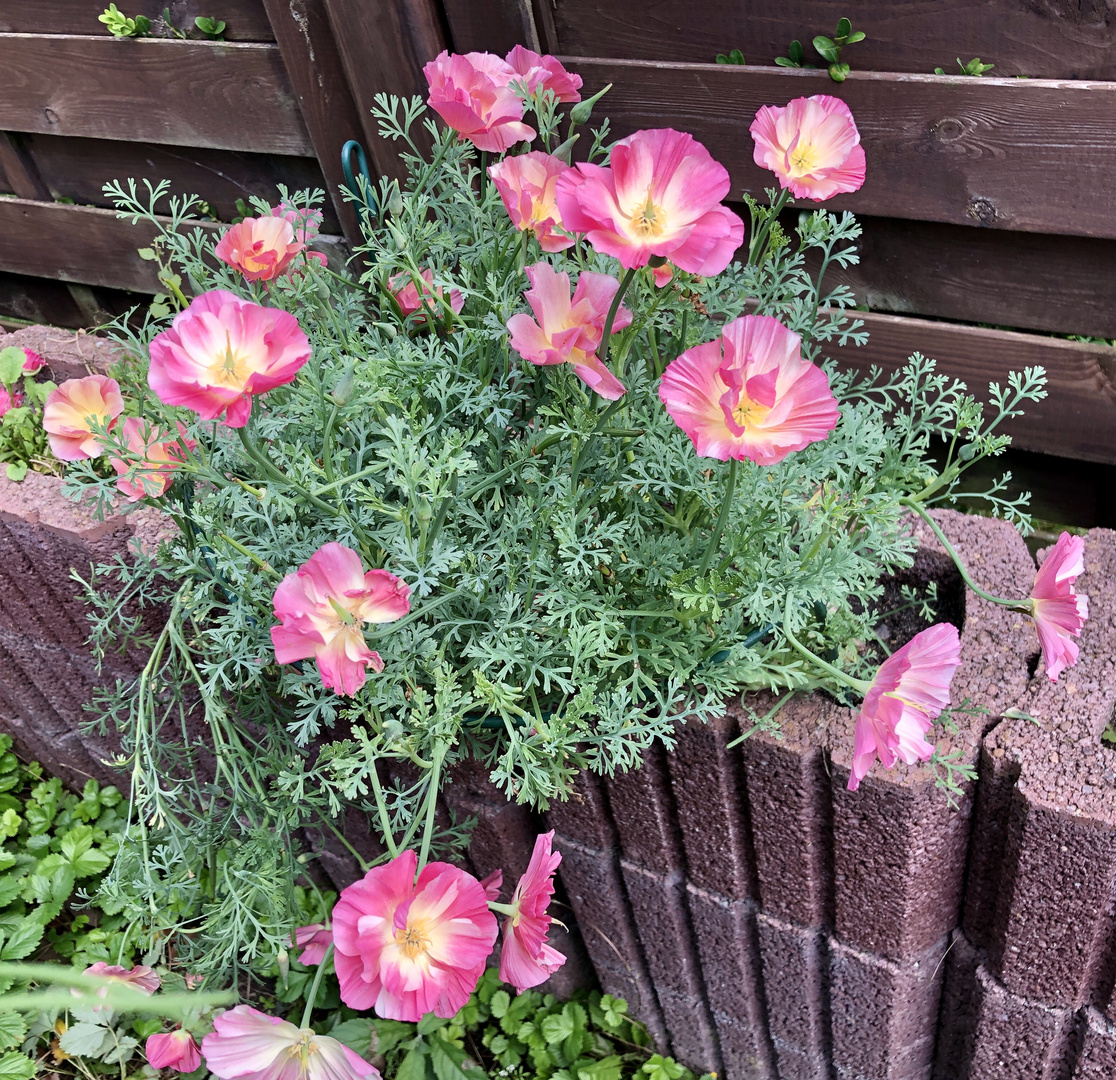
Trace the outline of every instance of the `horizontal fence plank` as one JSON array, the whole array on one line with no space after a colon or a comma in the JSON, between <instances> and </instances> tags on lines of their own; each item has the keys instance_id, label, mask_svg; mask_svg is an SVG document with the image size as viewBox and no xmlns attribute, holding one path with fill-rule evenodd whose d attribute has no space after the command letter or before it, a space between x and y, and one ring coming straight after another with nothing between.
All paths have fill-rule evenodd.
<instances>
[{"instance_id":1,"label":"horizontal fence plank","mask_svg":"<svg viewBox=\"0 0 1116 1080\"><path fill-rule=\"evenodd\" d=\"M4 87L0 95L0 130L29 132L307 156L314 153L276 45L154 40L116 40L106 37L0 34L0 69L4 74Z\"/></svg>"},{"instance_id":2,"label":"horizontal fence plank","mask_svg":"<svg viewBox=\"0 0 1116 1080\"><path fill-rule=\"evenodd\" d=\"M868 343L860 348L851 345L828 352L842 366L865 370L874 365L888 372L902 366L914 351L936 360L940 371L964 380L976 397L986 400L989 381L1005 382L1007 371L1042 365L1048 376L1048 398L1030 406L1024 416L1010 422L1003 430L1013 436L1013 445L1024 450L1106 464L1116 464L1116 352L1112 348L1032 335L875 313L853 312L870 333Z\"/></svg>"},{"instance_id":3,"label":"horizontal fence plank","mask_svg":"<svg viewBox=\"0 0 1116 1080\"><path fill-rule=\"evenodd\" d=\"M716 54L740 48L750 64L769 64L786 53L789 40L801 39L809 62L820 63L809 44L817 34L833 34L839 16L849 15L856 29L866 31L868 40L849 47L844 57L856 69L932 73L935 67L957 70L956 57L965 62L976 55L995 66L996 75L1053 78L1116 79L1116 28L1110 3L1049 0L983 0L979 3L942 4L923 0L862 0L837 5L830 0L611 0L549 0L557 40L546 43L551 51L590 56L606 48L609 55L622 58L711 62ZM507 7L515 0L499 0Z\"/></svg>"},{"instance_id":4,"label":"horizontal fence plank","mask_svg":"<svg viewBox=\"0 0 1116 1080\"><path fill-rule=\"evenodd\" d=\"M1116 238L1116 138L1116 83L1041 81L853 72L843 84L834 84L824 72L792 69L640 62L566 56L562 59L585 77L587 93L613 83L598 112L609 116L615 133L623 135L640 128L673 127L693 133L731 172L734 197L742 191L758 194L776 183L773 174L755 165L749 127L759 107L813 94L834 94L847 102L855 115L867 157L867 177L861 191L829 200L827 207L875 215L1038 232Z\"/></svg>"},{"instance_id":5,"label":"horizontal fence plank","mask_svg":"<svg viewBox=\"0 0 1116 1080\"><path fill-rule=\"evenodd\" d=\"M153 22L153 33L162 34L164 9L169 9L172 23L176 28L197 33L193 22L197 16L218 18L226 23L225 40L265 42L275 40L261 0L129 0L120 6L128 16L144 15ZM107 29L97 18L109 5L98 0L1 0L0 5L0 31L41 34L108 34Z\"/></svg>"}]
</instances>

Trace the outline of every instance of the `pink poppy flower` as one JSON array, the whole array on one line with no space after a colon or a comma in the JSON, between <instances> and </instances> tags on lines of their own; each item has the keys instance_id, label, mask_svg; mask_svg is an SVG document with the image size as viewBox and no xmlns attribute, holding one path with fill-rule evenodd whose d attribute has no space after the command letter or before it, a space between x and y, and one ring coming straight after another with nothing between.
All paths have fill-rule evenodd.
<instances>
[{"instance_id":1,"label":"pink poppy flower","mask_svg":"<svg viewBox=\"0 0 1116 1080\"><path fill-rule=\"evenodd\" d=\"M769 316L742 316L723 326L721 339L691 347L668 365L661 380L659 395L669 414L690 438L698 455L720 459L749 459L763 465L775 464L811 443L823 439L835 428L840 414L824 371L801 357L801 338Z\"/></svg>"},{"instance_id":2,"label":"pink poppy flower","mask_svg":"<svg viewBox=\"0 0 1116 1080\"><path fill-rule=\"evenodd\" d=\"M11 409L20 407L25 403L25 398L22 392L17 389L13 389L10 393L7 387L0 385L0 418L7 414Z\"/></svg>"},{"instance_id":3,"label":"pink poppy flower","mask_svg":"<svg viewBox=\"0 0 1116 1080\"><path fill-rule=\"evenodd\" d=\"M384 866L374 867L360 880L343 890L333 910L335 961L342 1001L354 1009L374 1008L380 1017L415 1022L431 1011L438 1017L451 1018L467 1001L482 973L497 936L497 925L480 882L463 870L442 862L429 863L415 881L417 855L408 849Z\"/></svg>"},{"instance_id":4,"label":"pink poppy flower","mask_svg":"<svg viewBox=\"0 0 1116 1080\"><path fill-rule=\"evenodd\" d=\"M23 369L25 373L32 374L36 372L46 365L46 360L35 352L27 348L23 348L25 359Z\"/></svg>"},{"instance_id":5,"label":"pink poppy flower","mask_svg":"<svg viewBox=\"0 0 1116 1080\"><path fill-rule=\"evenodd\" d=\"M83 974L95 976L115 981L148 995L155 993L160 987L161 981L157 973L150 966L138 965L129 969L116 965L110 965L102 960L84 969Z\"/></svg>"},{"instance_id":6,"label":"pink poppy flower","mask_svg":"<svg viewBox=\"0 0 1116 1080\"><path fill-rule=\"evenodd\" d=\"M150 344L149 386L163 403L191 408L203 419L214 419L224 412L227 427L242 428L250 418L252 397L293 381L310 356L310 343L294 317L287 312L245 301L224 290L215 290L196 297L185 310L176 315L170 327L156 336Z\"/></svg>"},{"instance_id":7,"label":"pink poppy flower","mask_svg":"<svg viewBox=\"0 0 1116 1080\"><path fill-rule=\"evenodd\" d=\"M507 158L489 167L489 175L495 184L511 220L518 230L533 232L542 250L548 252L557 252L572 246L575 238L556 232L563 225L555 197L558 178L571 168L558 158L538 151L534 151L526 154Z\"/></svg>"},{"instance_id":8,"label":"pink poppy flower","mask_svg":"<svg viewBox=\"0 0 1116 1080\"><path fill-rule=\"evenodd\" d=\"M146 1042L144 1051L149 1065L157 1069L170 1068L183 1073L191 1073L201 1065L200 1048L189 1031L180 1028L169 1033L159 1033L151 1035Z\"/></svg>"},{"instance_id":9,"label":"pink poppy flower","mask_svg":"<svg viewBox=\"0 0 1116 1080\"><path fill-rule=\"evenodd\" d=\"M311 242L319 236L324 217L324 213L320 208L310 209L303 207L297 207L285 201L270 210L271 216L281 218L291 223L296 240L305 245Z\"/></svg>"},{"instance_id":10,"label":"pink poppy flower","mask_svg":"<svg viewBox=\"0 0 1116 1080\"><path fill-rule=\"evenodd\" d=\"M1084 572L1084 539L1063 531L1038 570L1030 596L1032 613L1041 645L1046 675L1056 682L1060 673L1077 662L1080 650L1070 635L1079 635L1088 616L1088 601L1086 595L1076 595L1075 578Z\"/></svg>"},{"instance_id":11,"label":"pink poppy flower","mask_svg":"<svg viewBox=\"0 0 1116 1080\"><path fill-rule=\"evenodd\" d=\"M148 420L136 417L129 417L124 420L121 431L128 448L140 461L111 456L110 463L118 476L117 487L131 503L144 497L157 498L164 494L173 480L173 473L185 459L180 439L191 452L196 446L195 441L187 438L185 426L179 421L177 439L168 431L154 427Z\"/></svg>"},{"instance_id":12,"label":"pink poppy flower","mask_svg":"<svg viewBox=\"0 0 1116 1080\"><path fill-rule=\"evenodd\" d=\"M389 279L388 287L400 309L401 316L405 319L424 309L424 313L413 320L416 326L425 325L427 312L439 316L444 314L440 300L444 294L441 286L433 287L433 272L429 269L423 269L419 275L424 284L421 297L412 277L406 273L396 274ZM459 289L451 287L449 297L450 307L455 314L460 313L464 305L464 299Z\"/></svg>"},{"instance_id":13,"label":"pink poppy flower","mask_svg":"<svg viewBox=\"0 0 1116 1080\"><path fill-rule=\"evenodd\" d=\"M380 1080L378 1070L336 1039L316 1034L312 1028L300 1028L279 1018L266 1015L247 1005L240 1005L214 1017L214 1031L203 1038L202 1051L209 1071L221 1080Z\"/></svg>"},{"instance_id":14,"label":"pink poppy flower","mask_svg":"<svg viewBox=\"0 0 1116 1080\"><path fill-rule=\"evenodd\" d=\"M397 577L382 569L365 571L357 552L333 541L324 545L305 563L282 579L274 594L273 607L280 624L270 629L277 662L283 665L314 657L324 686L346 696L352 696L365 684L368 665L378 672L384 670L381 656L367 647L362 630L364 622L383 623L397 620L409 611L409 587Z\"/></svg>"},{"instance_id":15,"label":"pink poppy flower","mask_svg":"<svg viewBox=\"0 0 1116 1080\"><path fill-rule=\"evenodd\" d=\"M673 279L673 269L669 263L664 263L651 269L654 283L657 288L663 288Z\"/></svg>"},{"instance_id":16,"label":"pink poppy flower","mask_svg":"<svg viewBox=\"0 0 1116 1080\"><path fill-rule=\"evenodd\" d=\"M502 887L503 874L501 869L497 869L480 881L481 886L485 894L486 898L490 901L497 901Z\"/></svg>"},{"instance_id":17,"label":"pink poppy flower","mask_svg":"<svg viewBox=\"0 0 1116 1080\"><path fill-rule=\"evenodd\" d=\"M295 945L303 950L297 958L299 962L307 966L313 966L321 963L328 947L332 941L332 929L330 925L317 923L297 928L295 932Z\"/></svg>"},{"instance_id":18,"label":"pink poppy flower","mask_svg":"<svg viewBox=\"0 0 1116 1080\"><path fill-rule=\"evenodd\" d=\"M110 431L125 407L117 380L96 373L80 379L67 380L49 394L44 405L43 422L52 454L61 461L75 461L101 455L102 449L91 428L91 423L95 422Z\"/></svg>"},{"instance_id":19,"label":"pink poppy flower","mask_svg":"<svg viewBox=\"0 0 1116 1080\"><path fill-rule=\"evenodd\" d=\"M518 142L532 140L537 132L522 121L524 104L508 85L518 75L506 62L491 54L474 52L463 55L443 53L423 68L430 90L428 104L461 139L467 138L480 150L502 153Z\"/></svg>"},{"instance_id":20,"label":"pink poppy flower","mask_svg":"<svg viewBox=\"0 0 1116 1080\"><path fill-rule=\"evenodd\" d=\"M624 386L595 354L602 342L605 318L620 283L610 276L586 271L581 273L571 299L569 274L556 272L546 261L525 268L532 285L524 294L537 319L522 313L511 316L506 325L511 335L510 344L527 362L540 366L571 363L576 373L592 390L609 400L616 400L626 392ZM631 324L632 313L622 306L616 312L612 328L615 332Z\"/></svg>"},{"instance_id":21,"label":"pink poppy flower","mask_svg":"<svg viewBox=\"0 0 1116 1080\"><path fill-rule=\"evenodd\" d=\"M518 883L511 902L514 913L505 921L499 975L502 980L516 987L519 992L542 983L565 963L566 957L548 944L546 940L552 918L546 911L554 892L553 876L562 858L560 853L552 852L553 830L537 838L528 868Z\"/></svg>"},{"instance_id":22,"label":"pink poppy flower","mask_svg":"<svg viewBox=\"0 0 1116 1080\"><path fill-rule=\"evenodd\" d=\"M287 216L273 214L259 218L247 218L225 230L214 250L215 256L241 272L248 281L272 281L286 272L295 256L305 248L305 244L296 239L294 226Z\"/></svg>"},{"instance_id":23,"label":"pink poppy flower","mask_svg":"<svg viewBox=\"0 0 1116 1080\"><path fill-rule=\"evenodd\" d=\"M505 56L505 62L514 72L513 81L524 83L531 94L540 89L550 89L559 102L573 103L581 100L580 90L584 82L579 75L569 72L552 54L541 55L518 44Z\"/></svg>"},{"instance_id":24,"label":"pink poppy flower","mask_svg":"<svg viewBox=\"0 0 1116 1080\"><path fill-rule=\"evenodd\" d=\"M557 181L556 198L564 226L568 232L584 233L594 249L617 258L625 268L643 267L653 255L666 257L679 269L709 277L724 270L744 238L743 220L720 203L730 191L730 175L691 135L670 129L641 130L613 145L608 168L581 162Z\"/></svg>"},{"instance_id":25,"label":"pink poppy flower","mask_svg":"<svg viewBox=\"0 0 1116 1080\"><path fill-rule=\"evenodd\" d=\"M930 759L935 748L924 739L933 722L949 704L951 680L961 662L959 633L951 623L935 625L921 632L890 656L879 668L865 697L856 722L854 737L854 758L847 789L855 791L877 758L885 768L893 767L898 757L908 764Z\"/></svg>"},{"instance_id":26,"label":"pink poppy flower","mask_svg":"<svg viewBox=\"0 0 1116 1080\"><path fill-rule=\"evenodd\" d=\"M822 201L840 193L856 192L864 183L866 164L859 133L851 112L843 101L828 95L816 95L812 97L794 99L784 107L765 106L760 108L750 128L754 141L754 160L756 164L774 172L783 188L788 188L795 197Z\"/></svg>"}]
</instances>

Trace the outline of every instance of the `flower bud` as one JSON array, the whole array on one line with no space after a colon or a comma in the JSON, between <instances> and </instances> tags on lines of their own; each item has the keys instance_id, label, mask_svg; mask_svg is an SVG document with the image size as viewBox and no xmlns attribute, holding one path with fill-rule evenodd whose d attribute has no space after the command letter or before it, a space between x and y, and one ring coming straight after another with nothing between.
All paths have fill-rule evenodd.
<instances>
[{"instance_id":1,"label":"flower bud","mask_svg":"<svg viewBox=\"0 0 1116 1080\"><path fill-rule=\"evenodd\" d=\"M393 185L392 191L386 206L389 215L396 217L402 214L404 209L404 204L398 186Z\"/></svg>"},{"instance_id":2,"label":"flower bud","mask_svg":"<svg viewBox=\"0 0 1116 1080\"><path fill-rule=\"evenodd\" d=\"M394 222L389 221L387 224L388 229L391 234L397 250L402 251L406 250L408 243L407 237L403 231L396 226Z\"/></svg>"},{"instance_id":3,"label":"flower bud","mask_svg":"<svg viewBox=\"0 0 1116 1080\"><path fill-rule=\"evenodd\" d=\"M569 114L571 122L576 125L586 124L590 120L594 105L612 87L611 83L591 97L574 105Z\"/></svg>"}]
</instances>

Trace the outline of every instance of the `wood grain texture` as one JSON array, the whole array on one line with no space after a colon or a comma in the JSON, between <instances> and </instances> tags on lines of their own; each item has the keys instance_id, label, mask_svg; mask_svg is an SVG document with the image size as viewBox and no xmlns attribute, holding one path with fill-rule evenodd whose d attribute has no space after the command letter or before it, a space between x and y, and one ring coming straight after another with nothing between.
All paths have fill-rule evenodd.
<instances>
[{"instance_id":1,"label":"wood grain texture","mask_svg":"<svg viewBox=\"0 0 1116 1080\"><path fill-rule=\"evenodd\" d=\"M151 40L116 40L106 37L0 34L0 66L6 83L0 97L0 129L257 152L312 156L315 151L301 118L278 48L274 45Z\"/></svg>"},{"instance_id":2,"label":"wood grain texture","mask_svg":"<svg viewBox=\"0 0 1116 1080\"><path fill-rule=\"evenodd\" d=\"M835 348L829 353L840 365L863 370L875 365L887 371L901 367L915 351L938 361L939 370L965 380L973 394L986 400L989 381L1004 382L1008 371L1041 365L1048 372L1048 397L1005 428L1017 448L1062 457L1116 465L1116 352L1110 348L1038 336L884 314L856 312L871 335L866 346Z\"/></svg>"},{"instance_id":3,"label":"wood grain texture","mask_svg":"<svg viewBox=\"0 0 1116 1080\"><path fill-rule=\"evenodd\" d=\"M601 105L619 136L640 128L672 126L692 133L730 170L734 197L742 190L757 194L776 183L772 173L755 165L749 127L759 106L821 93L836 95L847 102L855 115L867 158L867 177L861 191L829 200L826 207L873 215L1040 232L1116 238L1116 138L1116 83L1068 82L864 73L856 72L838 86L823 72L788 69L623 61L564 57L566 63L585 77L586 95L612 82L613 88Z\"/></svg>"},{"instance_id":4,"label":"wood grain texture","mask_svg":"<svg viewBox=\"0 0 1116 1080\"><path fill-rule=\"evenodd\" d=\"M130 0L125 4L117 4L128 16L145 15L153 22L153 32L161 32L163 9L169 8L173 25L180 29L194 31L194 17L201 16L217 18L226 22L224 38L231 41L267 42L275 40L261 0ZM107 29L97 18L108 5L97 0L1 0L0 5L0 32L12 32L42 34L108 34Z\"/></svg>"},{"instance_id":5,"label":"wood grain texture","mask_svg":"<svg viewBox=\"0 0 1116 1080\"><path fill-rule=\"evenodd\" d=\"M541 48L529 0L441 0L446 17L455 52L486 51L503 56L518 43L537 51Z\"/></svg>"},{"instance_id":6,"label":"wood grain texture","mask_svg":"<svg viewBox=\"0 0 1116 1080\"><path fill-rule=\"evenodd\" d=\"M868 33L867 40L849 48L846 56L854 69L931 73L938 66L956 70L956 57L966 62L976 56L996 65L996 75L1053 78L1116 79L1116 26L1112 5L1104 0L982 0L978 3L947 4L930 0L862 0L853 4L831 0L615 0L540 0L540 5L553 6L554 51L582 55L606 54L622 58L711 62L715 55L739 47L749 63L764 65L785 54L790 39L801 39L812 58L811 39L818 34L833 34L838 18L848 14L856 28Z\"/></svg>"},{"instance_id":7,"label":"wood grain texture","mask_svg":"<svg viewBox=\"0 0 1116 1080\"><path fill-rule=\"evenodd\" d=\"M5 186L8 191L21 198L30 199L52 199L49 188L43 179L27 149L24 137L18 134L0 132L0 168L5 178Z\"/></svg>"}]
</instances>

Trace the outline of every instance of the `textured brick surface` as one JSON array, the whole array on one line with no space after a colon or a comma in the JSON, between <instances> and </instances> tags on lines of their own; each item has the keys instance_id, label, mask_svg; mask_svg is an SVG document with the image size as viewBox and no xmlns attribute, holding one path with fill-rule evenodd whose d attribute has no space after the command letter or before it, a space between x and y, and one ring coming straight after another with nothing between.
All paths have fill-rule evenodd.
<instances>
[{"instance_id":1,"label":"textured brick surface","mask_svg":"<svg viewBox=\"0 0 1116 1080\"><path fill-rule=\"evenodd\" d=\"M1116 1075L1116 1029L1108 1018L1094 1009L1087 1009L1086 1014L1086 1023L1082 1051L1073 1076L1075 1080L1112 1080Z\"/></svg>"},{"instance_id":2,"label":"textured brick surface","mask_svg":"<svg viewBox=\"0 0 1116 1080\"><path fill-rule=\"evenodd\" d=\"M619 773L608 781L608 800L624 856L629 861L649 869L664 872L683 869L685 860L680 829L672 798L665 750L660 743L645 751L642 767L627 773Z\"/></svg>"}]
</instances>

